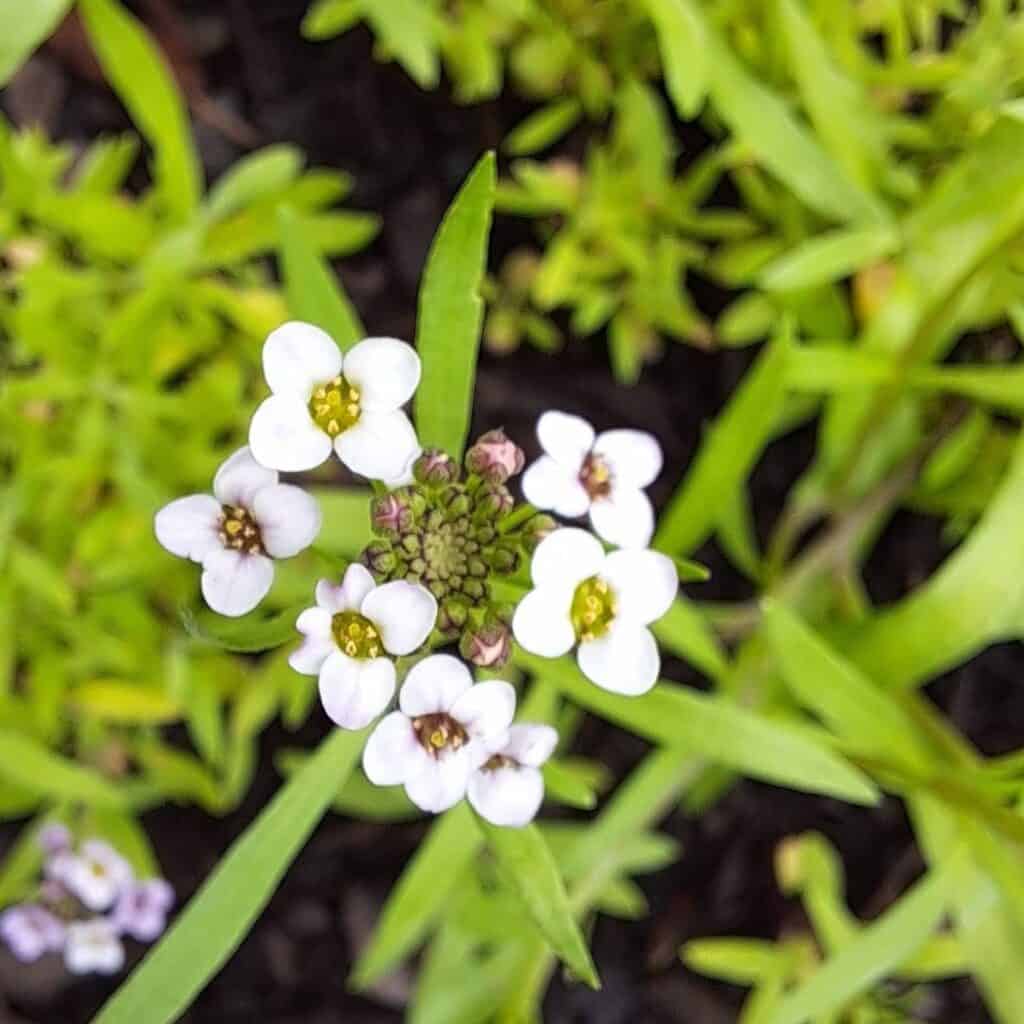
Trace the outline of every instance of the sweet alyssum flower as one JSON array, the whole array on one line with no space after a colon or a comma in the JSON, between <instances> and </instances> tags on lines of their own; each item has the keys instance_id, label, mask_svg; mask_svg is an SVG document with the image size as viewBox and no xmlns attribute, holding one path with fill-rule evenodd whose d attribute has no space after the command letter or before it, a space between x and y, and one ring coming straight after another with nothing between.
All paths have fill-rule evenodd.
<instances>
[{"instance_id":1,"label":"sweet alyssum flower","mask_svg":"<svg viewBox=\"0 0 1024 1024\"><path fill-rule=\"evenodd\" d=\"M396 672L392 657L410 654L422 645L435 625L438 607L434 596L421 585L400 580L378 586L367 569L357 563L349 566L340 586L321 579L316 586L316 606L303 611L295 625L306 638L302 646L290 655L289 664L300 673L319 676L319 692L325 711L336 724L347 729L362 729L386 708L394 692Z\"/></svg>"},{"instance_id":2,"label":"sweet alyssum flower","mask_svg":"<svg viewBox=\"0 0 1024 1024\"><path fill-rule=\"evenodd\" d=\"M656 641L647 626L667 612L677 592L678 579L674 563L667 556L648 550L621 550L607 554L595 536L579 528L562 528L540 542L530 566L535 588L518 604L512 624L516 640L528 651L546 657L559 657L578 645L577 660L582 673L602 688L622 694L640 695L655 685L660 669L660 657Z\"/></svg>"},{"instance_id":3,"label":"sweet alyssum flower","mask_svg":"<svg viewBox=\"0 0 1024 1024\"><path fill-rule=\"evenodd\" d=\"M469 779L467 797L474 810L491 823L500 826L523 827L534 819L543 801L544 783L540 768L550 757L557 745L558 734L552 727L540 724L520 723L511 726L505 740Z\"/></svg>"},{"instance_id":4,"label":"sweet alyssum flower","mask_svg":"<svg viewBox=\"0 0 1024 1024\"><path fill-rule=\"evenodd\" d=\"M201 588L205 601L214 611L227 616L240 616L254 609L270 589L274 574L273 559L292 557L308 547L320 532L321 514L316 500L296 486L279 483L278 473L259 464L246 447L231 455L215 473L213 495L195 494L172 501L155 515L155 535L163 547L174 554L202 564Z\"/></svg>"},{"instance_id":5,"label":"sweet alyssum flower","mask_svg":"<svg viewBox=\"0 0 1024 1024\"><path fill-rule=\"evenodd\" d=\"M54 914L45 908L36 904L23 904L10 907L0 915L0 938L18 960L25 963L31 963L48 953L60 951L64 945L66 930L65 924Z\"/></svg>"},{"instance_id":6,"label":"sweet alyssum flower","mask_svg":"<svg viewBox=\"0 0 1024 1024\"><path fill-rule=\"evenodd\" d=\"M249 442L255 458L266 466L285 471L306 471L325 462L333 450L349 469L364 477L389 482L400 480L419 451L416 434L402 407L412 396L420 380L421 363L413 347L393 338L368 338L355 345L344 355L327 333L308 323L289 322L270 333L263 348L264 375L272 393L258 408L251 421Z\"/></svg>"},{"instance_id":7,"label":"sweet alyssum flower","mask_svg":"<svg viewBox=\"0 0 1024 1024\"><path fill-rule=\"evenodd\" d=\"M110 922L118 933L126 934L142 942L152 942L165 930L167 914L174 902L174 891L168 882L159 877L142 881L133 880L124 887L119 894L110 917Z\"/></svg>"},{"instance_id":8,"label":"sweet alyssum flower","mask_svg":"<svg viewBox=\"0 0 1024 1024\"><path fill-rule=\"evenodd\" d=\"M491 680L475 684L467 667L453 656L440 654L427 657L411 669L399 695L399 709L382 718L370 736L363 753L363 768L370 781L378 785L403 785L410 800L424 811L438 813L451 807L465 796L472 773L486 763L503 744L516 707L515 689L505 681Z\"/></svg>"},{"instance_id":9,"label":"sweet alyssum flower","mask_svg":"<svg viewBox=\"0 0 1024 1024\"><path fill-rule=\"evenodd\" d=\"M96 839L89 839L82 843L78 853L67 851L57 853L47 864L46 872L48 877L58 882L90 911L103 911L110 908L124 887L133 880L131 865L106 842Z\"/></svg>"},{"instance_id":10,"label":"sweet alyssum flower","mask_svg":"<svg viewBox=\"0 0 1024 1024\"><path fill-rule=\"evenodd\" d=\"M662 452L656 438L645 432L627 429L611 430L598 435L587 421L580 417L550 410L540 417L537 427L538 439L545 453L526 470L522 483L525 498L538 508L549 509L566 518L579 518L589 513L592 527L607 543L622 547L646 547L653 535L654 517L652 506L643 489L656 479L662 468Z\"/></svg>"},{"instance_id":11,"label":"sweet alyssum flower","mask_svg":"<svg viewBox=\"0 0 1024 1024\"><path fill-rule=\"evenodd\" d=\"M89 919L68 924L64 950L64 961L69 972L76 974L113 974L122 968L125 958L125 950L111 921L101 917Z\"/></svg>"}]
</instances>

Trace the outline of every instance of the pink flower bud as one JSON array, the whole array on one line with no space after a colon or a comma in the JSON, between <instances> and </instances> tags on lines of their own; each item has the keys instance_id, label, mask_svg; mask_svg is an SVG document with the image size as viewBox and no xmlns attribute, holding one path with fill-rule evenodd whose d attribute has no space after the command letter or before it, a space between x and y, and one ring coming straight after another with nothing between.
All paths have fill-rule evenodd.
<instances>
[{"instance_id":1,"label":"pink flower bud","mask_svg":"<svg viewBox=\"0 0 1024 1024\"><path fill-rule=\"evenodd\" d=\"M521 472L525 463L524 452L499 428L483 434L468 451L466 457L467 468L494 483L503 484L511 477Z\"/></svg>"},{"instance_id":2,"label":"pink flower bud","mask_svg":"<svg viewBox=\"0 0 1024 1024\"><path fill-rule=\"evenodd\" d=\"M485 625L473 633L465 633L460 642L460 652L465 659L480 667L501 668L508 660L511 653L511 631L506 624L498 622Z\"/></svg>"}]
</instances>

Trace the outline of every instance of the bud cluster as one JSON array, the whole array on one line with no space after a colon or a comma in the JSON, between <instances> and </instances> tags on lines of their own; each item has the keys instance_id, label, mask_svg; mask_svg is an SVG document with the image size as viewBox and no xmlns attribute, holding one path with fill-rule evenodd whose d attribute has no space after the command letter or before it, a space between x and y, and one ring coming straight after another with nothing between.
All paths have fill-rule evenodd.
<instances>
[{"instance_id":1,"label":"bud cluster","mask_svg":"<svg viewBox=\"0 0 1024 1024\"><path fill-rule=\"evenodd\" d=\"M448 640L459 640L461 654L476 665L495 667L505 664L511 649L510 621L513 610L493 600L492 580L513 575L555 522L548 516L518 514L507 482L524 467L523 453L500 429L485 433L466 453L465 473L444 451L426 450L413 465L414 482L372 500L371 523L377 539L364 550L361 560L380 583L403 579L425 585L439 602L437 629Z\"/></svg>"}]
</instances>

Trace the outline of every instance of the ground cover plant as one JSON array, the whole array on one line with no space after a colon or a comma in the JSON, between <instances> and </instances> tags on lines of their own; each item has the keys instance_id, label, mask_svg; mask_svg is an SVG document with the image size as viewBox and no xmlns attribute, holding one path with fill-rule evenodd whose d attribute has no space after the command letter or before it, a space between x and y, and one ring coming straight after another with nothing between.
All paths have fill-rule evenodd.
<instances>
[{"instance_id":1,"label":"ground cover plant","mask_svg":"<svg viewBox=\"0 0 1024 1024\"><path fill-rule=\"evenodd\" d=\"M323 0L255 13L113 0L52 1L0 15L0 71L7 117L0 125L0 565L0 1005L18 1021L274 1020L891 1022L1024 1020L1020 656L1023 575L1019 245L1024 221L1024 134L1018 69L1024 14L1014 2L808 2ZM41 129L38 81L66 61L133 124L111 137ZM244 56L198 85L199 26L208 14ZM235 147L215 162L198 122Z\"/></svg>"}]
</instances>

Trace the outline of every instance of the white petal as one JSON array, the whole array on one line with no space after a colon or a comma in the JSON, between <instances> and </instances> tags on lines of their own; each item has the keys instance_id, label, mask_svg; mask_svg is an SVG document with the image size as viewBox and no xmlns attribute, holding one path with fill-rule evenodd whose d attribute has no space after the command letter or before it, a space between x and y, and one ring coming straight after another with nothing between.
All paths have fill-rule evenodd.
<instances>
[{"instance_id":1,"label":"white petal","mask_svg":"<svg viewBox=\"0 0 1024 1024\"><path fill-rule=\"evenodd\" d=\"M666 555L650 550L621 550L608 555L600 574L611 586L616 600L616 616L644 624L651 623L663 616L671 606L678 589L678 575L673 561Z\"/></svg>"},{"instance_id":2,"label":"white petal","mask_svg":"<svg viewBox=\"0 0 1024 1024\"><path fill-rule=\"evenodd\" d=\"M586 455L591 449L595 440L595 433L592 426L583 418L557 411L550 411L543 414L537 422L537 437L545 452L567 468L578 473Z\"/></svg>"},{"instance_id":3,"label":"white petal","mask_svg":"<svg viewBox=\"0 0 1024 1024\"><path fill-rule=\"evenodd\" d=\"M567 518L577 518L585 515L591 503L589 495L578 479L578 470L567 468L548 455L543 455L528 467L522 479L523 494L527 501L540 509L551 510Z\"/></svg>"},{"instance_id":4,"label":"white petal","mask_svg":"<svg viewBox=\"0 0 1024 1024\"><path fill-rule=\"evenodd\" d=\"M353 472L369 479L385 481L402 477L419 447L416 434L407 416L402 411L380 412L364 411L354 425L337 436L335 440L335 449L342 462Z\"/></svg>"},{"instance_id":5,"label":"white petal","mask_svg":"<svg viewBox=\"0 0 1024 1024\"><path fill-rule=\"evenodd\" d=\"M340 584L336 585L325 579L318 581L316 588L316 599L318 605L333 614L346 611L360 611L364 599L374 588L376 584L370 572L363 566L357 563L352 563L348 567Z\"/></svg>"},{"instance_id":6,"label":"white petal","mask_svg":"<svg viewBox=\"0 0 1024 1024\"><path fill-rule=\"evenodd\" d=\"M439 813L455 805L465 794L472 766L465 747L435 759L428 756L422 769L409 776L405 783L405 789L411 801L424 811Z\"/></svg>"},{"instance_id":7,"label":"white petal","mask_svg":"<svg viewBox=\"0 0 1024 1024\"><path fill-rule=\"evenodd\" d=\"M606 555L600 541L587 531L579 528L561 528L553 532L538 545L531 562L531 574L534 584L538 587L556 586L571 589L584 580L598 574L604 563Z\"/></svg>"},{"instance_id":8,"label":"white petal","mask_svg":"<svg viewBox=\"0 0 1024 1024\"><path fill-rule=\"evenodd\" d=\"M342 365L342 354L331 337L319 328L311 324L293 321L283 324L268 336L263 349L263 367L268 386L274 394L293 396L307 403L315 385L330 381L341 373Z\"/></svg>"},{"instance_id":9,"label":"white petal","mask_svg":"<svg viewBox=\"0 0 1024 1024\"><path fill-rule=\"evenodd\" d=\"M409 401L419 384L421 373L421 362L417 353L409 344L394 338L366 338L353 347L344 357L344 377L359 389L361 408L369 412L384 412L397 409Z\"/></svg>"},{"instance_id":10,"label":"white petal","mask_svg":"<svg viewBox=\"0 0 1024 1024\"><path fill-rule=\"evenodd\" d=\"M243 447L230 456L218 469L213 482L213 494L222 505L239 505L250 510L254 497L260 490L278 484L278 474L275 470L269 469L255 460L248 447Z\"/></svg>"},{"instance_id":11,"label":"white petal","mask_svg":"<svg viewBox=\"0 0 1024 1024\"><path fill-rule=\"evenodd\" d=\"M654 532L654 515L652 505L644 492L631 486L614 485L609 495L594 501L590 508L590 521L597 534L607 543L625 548L646 548Z\"/></svg>"},{"instance_id":12,"label":"white petal","mask_svg":"<svg viewBox=\"0 0 1024 1024\"><path fill-rule=\"evenodd\" d=\"M508 683L501 680L488 680L473 685L459 697L451 708L451 716L463 726L471 736L482 738L504 736L514 718L516 703L516 690Z\"/></svg>"},{"instance_id":13,"label":"white petal","mask_svg":"<svg viewBox=\"0 0 1024 1024\"><path fill-rule=\"evenodd\" d=\"M558 732L552 727L544 724L518 723L509 727L507 739L500 752L523 765L538 767L548 760L556 748L558 741Z\"/></svg>"},{"instance_id":14,"label":"white petal","mask_svg":"<svg viewBox=\"0 0 1024 1024\"><path fill-rule=\"evenodd\" d=\"M221 548L204 559L201 587L205 601L212 610L226 616L235 617L243 615L255 608L270 589L274 575L273 560L261 555L246 554L233 550Z\"/></svg>"},{"instance_id":15,"label":"white petal","mask_svg":"<svg viewBox=\"0 0 1024 1024\"><path fill-rule=\"evenodd\" d=\"M423 450L418 441L416 446L411 452L405 467L401 473L395 477L382 480L386 487L391 490L412 484L414 480L413 467L418 458L423 454Z\"/></svg>"},{"instance_id":16,"label":"white petal","mask_svg":"<svg viewBox=\"0 0 1024 1024\"><path fill-rule=\"evenodd\" d=\"M463 663L451 655L437 654L428 657L419 662L409 671L399 696L399 703L403 712L410 717L450 711L455 703L473 684L471 673Z\"/></svg>"},{"instance_id":17,"label":"white petal","mask_svg":"<svg viewBox=\"0 0 1024 1024\"><path fill-rule=\"evenodd\" d=\"M250 423L249 446L254 456L261 464L281 471L298 472L315 468L328 459L332 450L331 438L314 423L304 402L297 398L281 395L271 395L258 407Z\"/></svg>"},{"instance_id":18,"label":"white petal","mask_svg":"<svg viewBox=\"0 0 1024 1024\"><path fill-rule=\"evenodd\" d=\"M328 656L337 648L331 630L332 615L320 606L307 609L301 613L296 622L296 629L306 637L303 644L289 655L289 664L295 671L309 675L317 675Z\"/></svg>"},{"instance_id":19,"label":"white petal","mask_svg":"<svg viewBox=\"0 0 1024 1024\"><path fill-rule=\"evenodd\" d=\"M363 752L363 769L369 780L376 785L396 785L402 783L411 775L423 770L429 757L423 749L413 729L410 719L400 711L393 711L380 720L369 737Z\"/></svg>"},{"instance_id":20,"label":"white petal","mask_svg":"<svg viewBox=\"0 0 1024 1024\"><path fill-rule=\"evenodd\" d=\"M394 692L395 682L395 666L388 658L358 659L350 658L336 649L323 664L319 677L319 693L325 712L340 727L352 730L362 729L385 710Z\"/></svg>"},{"instance_id":21,"label":"white petal","mask_svg":"<svg viewBox=\"0 0 1024 1024\"><path fill-rule=\"evenodd\" d=\"M223 509L213 496L196 494L174 500L160 510L156 515L154 523L155 534L158 541L166 550L178 556L200 562L213 551L223 547L217 532Z\"/></svg>"},{"instance_id":22,"label":"white petal","mask_svg":"<svg viewBox=\"0 0 1024 1024\"><path fill-rule=\"evenodd\" d=\"M286 484L277 484L258 491L252 504L252 513L259 526L265 549L273 558L286 558L294 556L311 545L319 533L321 526L321 511L317 500L299 487Z\"/></svg>"},{"instance_id":23,"label":"white petal","mask_svg":"<svg viewBox=\"0 0 1024 1024\"><path fill-rule=\"evenodd\" d=\"M654 436L646 432L626 429L606 431L597 437L592 450L604 458L615 480L636 488L644 488L651 484L661 472L663 460L660 444Z\"/></svg>"},{"instance_id":24,"label":"white petal","mask_svg":"<svg viewBox=\"0 0 1024 1024\"><path fill-rule=\"evenodd\" d=\"M573 590L557 587L538 589L530 592L521 600L515 610L512 625L516 641L527 651L540 656L549 658L561 656L569 651L575 643L575 633L569 616Z\"/></svg>"},{"instance_id":25,"label":"white petal","mask_svg":"<svg viewBox=\"0 0 1024 1024\"><path fill-rule=\"evenodd\" d=\"M619 620L613 623L609 632L599 639L581 643L577 656L580 669L592 682L609 691L630 696L640 695L651 689L657 680L660 669L660 658L656 642L649 629L636 623Z\"/></svg>"},{"instance_id":26,"label":"white petal","mask_svg":"<svg viewBox=\"0 0 1024 1024\"><path fill-rule=\"evenodd\" d=\"M422 645L433 629L437 615L437 601L427 589L419 584L400 580L384 584L373 589L362 602L361 613L380 629L384 646L390 654L398 656L410 654Z\"/></svg>"},{"instance_id":27,"label":"white petal","mask_svg":"<svg viewBox=\"0 0 1024 1024\"><path fill-rule=\"evenodd\" d=\"M467 794L470 803L480 816L495 825L509 827L523 827L533 820L542 804L544 792L543 778L538 768L507 766L490 771L478 770L470 777Z\"/></svg>"}]
</instances>

